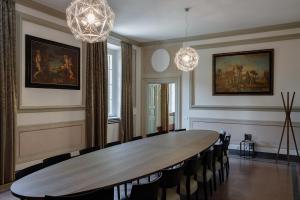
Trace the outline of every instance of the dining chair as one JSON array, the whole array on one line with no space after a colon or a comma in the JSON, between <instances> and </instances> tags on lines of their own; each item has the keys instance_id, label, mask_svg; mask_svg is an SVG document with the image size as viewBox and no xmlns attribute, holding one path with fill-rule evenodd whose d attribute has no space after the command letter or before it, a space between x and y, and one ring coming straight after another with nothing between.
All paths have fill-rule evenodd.
<instances>
[{"instance_id":1,"label":"dining chair","mask_svg":"<svg viewBox=\"0 0 300 200\"><path fill-rule=\"evenodd\" d=\"M160 172L159 176L157 176L155 180L152 180L151 182L136 184L135 182L132 186L131 193L128 199L131 200L157 200L158 196L159 186L160 180L162 176Z\"/></svg>"},{"instance_id":2,"label":"dining chair","mask_svg":"<svg viewBox=\"0 0 300 200\"><path fill-rule=\"evenodd\" d=\"M195 176L199 167L199 161L197 157L198 156L196 156L192 158L187 160L184 162L183 171L183 175L181 179L179 190L179 192L181 195L185 195L187 200L190 200L193 194L196 194L196 200L198 200L198 185L196 179L195 181Z\"/></svg>"},{"instance_id":3,"label":"dining chair","mask_svg":"<svg viewBox=\"0 0 300 200\"><path fill-rule=\"evenodd\" d=\"M178 129L174 130L174 132L182 132L187 130L185 129Z\"/></svg>"},{"instance_id":4,"label":"dining chair","mask_svg":"<svg viewBox=\"0 0 300 200\"><path fill-rule=\"evenodd\" d=\"M167 169L165 169L161 171L162 175L160 182L159 198L157 199L161 200L165 200L169 199L176 200L180 200L180 189L179 191L180 186L180 182L183 172L183 167L184 163L181 163L179 164Z\"/></svg>"},{"instance_id":5,"label":"dining chair","mask_svg":"<svg viewBox=\"0 0 300 200\"><path fill-rule=\"evenodd\" d=\"M162 132L159 132L147 134L147 137L152 137L164 134L168 133L164 131L160 131Z\"/></svg>"},{"instance_id":6,"label":"dining chair","mask_svg":"<svg viewBox=\"0 0 300 200\"><path fill-rule=\"evenodd\" d=\"M222 167L223 165L223 144L215 144L213 148L213 171L214 187L215 191L217 187L216 180L216 174L218 171L219 179L219 183L222 184L224 175L224 168Z\"/></svg>"},{"instance_id":7,"label":"dining chair","mask_svg":"<svg viewBox=\"0 0 300 200\"><path fill-rule=\"evenodd\" d=\"M229 148L231 137L231 135L227 135L225 138L223 145L223 164L225 168L226 172L226 176L228 179L230 167L229 162Z\"/></svg>"},{"instance_id":8,"label":"dining chair","mask_svg":"<svg viewBox=\"0 0 300 200\"><path fill-rule=\"evenodd\" d=\"M62 162L71 158L71 154L70 153L66 153L64 154L63 154L51 157L43 160L43 165L44 169L46 167L48 167L55 164Z\"/></svg>"},{"instance_id":9,"label":"dining chair","mask_svg":"<svg viewBox=\"0 0 300 200\"><path fill-rule=\"evenodd\" d=\"M34 165L21 170L17 171L15 175L15 179L18 180L24 177L37 171L43 169L43 163L39 163L39 164Z\"/></svg>"},{"instance_id":10,"label":"dining chair","mask_svg":"<svg viewBox=\"0 0 300 200\"><path fill-rule=\"evenodd\" d=\"M96 151L100 150L100 147L96 146L98 147L93 147L82 149L79 151L79 154L82 155Z\"/></svg>"},{"instance_id":11,"label":"dining chair","mask_svg":"<svg viewBox=\"0 0 300 200\"><path fill-rule=\"evenodd\" d=\"M103 189L86 192L81 193L62 196L45 196L45 200L114 200L114 192L113 188L108 188L110 189Z\"/></svg>"},{"instance_id":12,"label":"dining chair","mask_svg":"<svg viewBox=\"0 0 300 200\"><path fill-rule=\"evenodd\" d=\"M213 151L209 149L209 150L206 151L202 153L201 158L200 156L201 163L200 167L197 172L197 179L198 187L200 187L200 183L202 183L203 184L204 198L206 200L208 199L208 186L209 184L210 191L210 195L212 195L213 191Z\"/></svg>"},{"instance_id":13,"label":"dining chair","mask_svg":"<svg viewBox=\"0 0 300 200\"><path fill-rule=\"evenodd\" d=\"M139 140L144 138L141 136L137 136L132 138L131 137L130 141L134 141Z\"/></svg>"},{"instance_id":14,"label":"dining chair","mask_svg":"<svg viewBox=\"0 0 300 200\"><path fill-rule=\"evenodd\" d=\"M121 141L116 141L114 142L108 143L104 145L104 148L112 147L113 146L122 144L121 143Z\"/></svg>"}]
</instances>

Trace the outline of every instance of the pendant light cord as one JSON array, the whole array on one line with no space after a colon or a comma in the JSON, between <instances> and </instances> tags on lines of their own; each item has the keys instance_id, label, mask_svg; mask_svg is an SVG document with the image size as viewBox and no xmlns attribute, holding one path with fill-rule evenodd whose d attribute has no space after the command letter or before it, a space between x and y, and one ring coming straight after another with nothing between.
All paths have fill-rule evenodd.
<instances>
[{"instance_id":1,"label":"pendant light cord","mask_svg":"<svg viewBox=\"0 0 300 200\"><path fill-rule=\"evenodd\" d=\"M185 16L185 21L186 25L185 32L185 41L187 39L188 35L189 24L188 21L188 13L190 10L190 8L185 8L185 13L186 11Z\"/></svg>"}]
</instances>

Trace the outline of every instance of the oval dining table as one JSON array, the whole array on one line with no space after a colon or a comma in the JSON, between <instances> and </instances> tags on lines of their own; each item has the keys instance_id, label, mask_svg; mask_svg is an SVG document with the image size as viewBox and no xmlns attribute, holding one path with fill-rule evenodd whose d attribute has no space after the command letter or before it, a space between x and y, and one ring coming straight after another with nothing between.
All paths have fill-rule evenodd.
<instances>
[{"instance_id":1,"label":"oval dining table","mask_svg":"<svg viewBox=\"0 0 300 200\"><path fill-rule=\"evenodd\" d=\"M209 148L218 141L219 135L216 131L202 130L191 130L182 132L172 133L147 138L118 145L76 157L49 167L45 168L27 176L13 183L11 187L11 191L14 196L27 199L43 199L46 195L57 196L78 193L113 186L133 180L159 171L188 159Z\"/></svg>"}]
</instances>

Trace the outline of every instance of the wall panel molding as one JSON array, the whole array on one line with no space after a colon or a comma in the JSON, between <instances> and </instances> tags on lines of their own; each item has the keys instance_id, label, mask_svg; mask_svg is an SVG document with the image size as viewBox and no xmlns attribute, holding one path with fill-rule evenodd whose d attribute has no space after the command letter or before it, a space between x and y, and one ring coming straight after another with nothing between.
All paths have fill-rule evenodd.
<instances>
[{"instance_id":1,"label":"wall panel molding","mask_svg":"<svg viewBox=\"0 0 300 200\"><path fill-rule=\"evenodd\" d=\"M195 76L194 71L193 71L189 73L189 77L190 99L190 110L218 110L237 111L258 111L277 112L284 112L284 108L280 106L227 106L207 105L199 105L195 104L195 83L194 78L195 80L194 74ZM294 107L293 110L293 112L300 112L300 107Z\"/></svg>"},{"instance_id":2,"label":"wall panel molding","mask_svg":"<svg viewBox=\"0 0 300 200\"><path fill-rule=\"evenodd\" d=\"M198 118L190 118L190 129L205 129L219 131L223 130L230 134L231 138L230 149L239 150L239 144L244 138L244 133L252 134L252 138L255 143L255 150L259 152L273 153L277 153L278 148L282 132L284 122L276 121L255 121L249 120L227 119L220 119ZM300 138L299 134L297 134L300 130L300 122L296 122L298 123L293 123L294 127L296 140L299 144ZM286 132L283 138L282 147L280 153L286 154L287 144L287 134ZM295 149L293 140L290 134L290 152L292 155L296 155L296 151Z\"/></svg>"},{"instance_id":3,"label":"wall panel molding","mask_svg":"<svg viewBox=\"0 0 300 200\"><path fill-rule=\"evenodd\" d=\"M272 126L283 127L284 121L263 121L245 120L229 119L225 119L207 118L190 118L190 127L193 127L193 123L201 122L206 123L215 123L228 124L245 125L264 126ZM300 128L300 122L293 122L294 127L296 127Z\"/></svg>"},{"instance_id":4,"label":"wall panel molding","mask_svg":"<svg viewBox=\"0 0 300 200\"><path fill-rule=\"evenodd\" d=\"M86 45L82 44L81 53L82 51L82 78L81 76L82 82L82 100L81 105L73 105L67 106L69 105L63 106L59 105L53 106L23 106L21 102L22 89L21 82L25 79L22 76L22 38L22 21L26 21L49 28L69 34L71 34L68 28L36 17L31 16L21 12L17 12L17 40L16 42L18 51L17 52L17 91L18 113L28 113L47 112L70 111L76 111L85 109L85 59L86 61L85 53Z\"/></svg>"},{"instance_id":5,"label":"wall panel molding","mask_svg":"<svg viewBox=\"0 0 300 200\"><path fill-rule=\"evenodd\" d=\"M85 147L86 145L85 125L85 121L74 121L72 122L67 122L47 124L34 125L22 126L17 127L16 136L16 163L19 164L36 160L40 160L48 157L63 153L69 152L73 152Z\"/></svg>"}]
</instances>

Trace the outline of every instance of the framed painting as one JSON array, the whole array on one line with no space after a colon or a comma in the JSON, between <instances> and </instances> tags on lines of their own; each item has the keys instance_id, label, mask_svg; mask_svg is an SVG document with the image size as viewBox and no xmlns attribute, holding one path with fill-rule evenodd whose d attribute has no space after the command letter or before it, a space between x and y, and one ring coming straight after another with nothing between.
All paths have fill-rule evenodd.
<instances>
[{"instance_id":1,"label":"framed painting","mask_svg":"<svg viewBox=\"0 0 300 200\"><path fill-rule=\"evenodd\" d=\"M26 64L26 68L25 87L34 88L44 88L61 89L65 89L80 90L80 48L36 37L27 35L25 37L25 44Z\"/></svg>"},{"instance_id":2,"label":"framed painting","mask_svg":"<svg viewBox=\"0 0 300 200\"><path fill-rule=\"evenodd\" d=\"M273 95L274 63L274 49L267 49L265 50L261 50L240 52L217 54L213 54L213 95Z\"/></svg>"}]
</instances>

